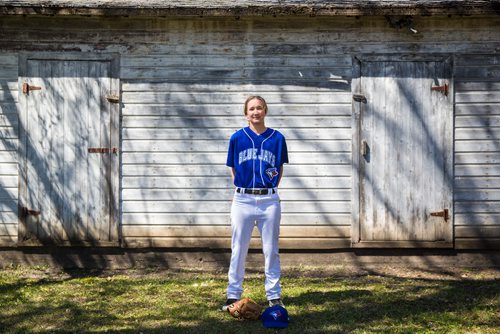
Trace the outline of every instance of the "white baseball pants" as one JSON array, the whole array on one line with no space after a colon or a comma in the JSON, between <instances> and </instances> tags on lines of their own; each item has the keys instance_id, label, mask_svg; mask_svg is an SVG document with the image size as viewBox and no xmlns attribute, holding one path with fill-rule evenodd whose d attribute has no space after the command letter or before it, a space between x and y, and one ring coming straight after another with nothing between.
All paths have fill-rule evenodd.
<instances>
[{"instance_id":1,"label":"white baseball pants","mask_svg":"<svg viewBox=\"0 0 500 334\"><path fill-rule=\"evenodd\" d=\"M245 271L245 264L251 237L254 226L256 225L260 233L265 263L265 288L267 299L269 300L281 298L280 273L279 240L279 236L281 213L280 199L276 190L275 194L259 195L246 194L235 192L231 209L232 247L230 266L228 274L228 278L227 299L240 299L243 292L243 283Z\"/></svg>"}]
</instances>

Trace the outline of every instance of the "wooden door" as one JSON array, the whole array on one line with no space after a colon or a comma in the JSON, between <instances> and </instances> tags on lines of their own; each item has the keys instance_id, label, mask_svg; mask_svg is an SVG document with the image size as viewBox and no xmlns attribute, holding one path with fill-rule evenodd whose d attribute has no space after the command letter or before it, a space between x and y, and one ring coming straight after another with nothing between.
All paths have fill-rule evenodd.
<instances>
[{"instance_id":1,"label":"wooden door","mask_svg":"<svg viewBox=\"0 0 500 334\"><path fill-rule=\"evenodd\" d=\"M107 152L107 148L118 147L117 135L116 107L105 98L116 89L113 59L81 59L82 55L68 56L58 57L25 57L20 63L22 73L20 83L24 112L21 116L21 161L19 242L26 244L52 243L59 244L102 244L117 242L116 217L116 188L118 175L117 168L118 152Z\"/></svg>"},{"instance_id":2,"label":"wooden door","mask_svg":"<svg viewBox=\"0 0 500 334\"><path fill-rule=\"evenodd\" d=\"M358 62L360 78L358 83L359 133L358 143L359 147L359 222L352 245L359 247L452 247L452 241L452 142L453 113L451 87L451 65L449 61L440 59L405 60L373 57Z\"/></svg>"}]
</instances>

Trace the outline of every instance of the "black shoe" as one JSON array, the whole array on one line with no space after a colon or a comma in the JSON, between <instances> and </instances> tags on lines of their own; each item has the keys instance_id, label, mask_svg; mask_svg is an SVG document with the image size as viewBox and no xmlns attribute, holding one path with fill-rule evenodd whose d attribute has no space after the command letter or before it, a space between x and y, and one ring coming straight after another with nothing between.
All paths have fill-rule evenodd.
<instances>
[{"instance_id":1,"label":"black shoe","mask_svg":"<svg viewBox=\"0 0 500 334\"><path fill-rule=\"evenodd\" d=\"M238 301L238 299L227 299L225 303L221 308L221 312L222 311L226 312L228 308L229 305L233 304L233 303Z\"/></svg>"}]
</instances>

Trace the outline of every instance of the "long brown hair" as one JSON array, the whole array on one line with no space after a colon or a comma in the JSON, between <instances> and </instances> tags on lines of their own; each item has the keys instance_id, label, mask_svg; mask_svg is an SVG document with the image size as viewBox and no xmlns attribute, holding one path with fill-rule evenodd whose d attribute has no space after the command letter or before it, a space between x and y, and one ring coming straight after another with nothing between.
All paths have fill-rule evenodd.
<instances>
[{"instance_id":1,"label":"long brown hair","mask_svg":"<svg viewBox=\"0 0 500 334\"><path fill-rule=\"evenodd\" d=\"M247 113L247 107L249 102L254 99L259 99L257 100L261 101L264 106L265 112L266 115L268 110L267 104L265 100L265 99L260 96L255 95L253 96L249 96L246 100L244 104L244 115L248 114Z\"/></svg>"}]
</instances>

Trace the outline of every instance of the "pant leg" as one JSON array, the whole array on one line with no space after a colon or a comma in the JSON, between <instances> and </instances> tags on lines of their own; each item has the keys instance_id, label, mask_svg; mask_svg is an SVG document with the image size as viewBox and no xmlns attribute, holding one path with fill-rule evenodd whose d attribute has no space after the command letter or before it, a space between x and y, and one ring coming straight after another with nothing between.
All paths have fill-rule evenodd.
<instances>
[{"instance_id":1,"label":"pant leg","mask_svg":"<svg viewBox=\"0 0 500 334\"><path fill-rule=\"evenodd\" d=\"M245 271L245 267L251 236L255 223L255 203L252 203L253 198L248 195L235 193L231 209L231 218L232 238L230 266L228 276L227 299L240 299L243 291L243 283Z\"/></svg>"},{"instance_id":2,"label":"pant leg","mask_svg":"<svg viewBox=\"0 0 500 334\"><path fill-rule=\"evenodd\" d=\"M281 214L281 207L278 194L275 194L266 199L258 206L261 210L257 223L261 237L265 263L265 288L267 299L269 300L281 298L280 276L281 272L280 267L279 244L279 237Z\"/></svg>"}]
</instances>

